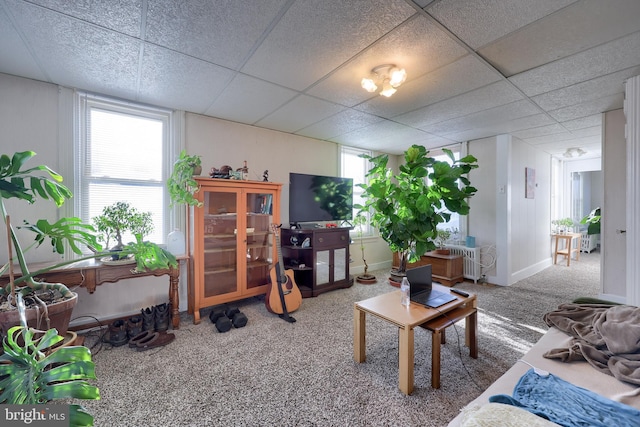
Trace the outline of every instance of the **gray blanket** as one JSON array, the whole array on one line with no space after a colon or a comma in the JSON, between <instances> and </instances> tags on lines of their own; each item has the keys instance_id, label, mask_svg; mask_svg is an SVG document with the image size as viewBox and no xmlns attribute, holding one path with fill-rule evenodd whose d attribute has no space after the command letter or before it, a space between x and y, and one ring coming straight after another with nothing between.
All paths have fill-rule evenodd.
<instances>
[{"instance_id":1,"label":"gray blanket","mask_svg":"<svg viewBox=\"0 0 640 427\"><path fill-rule=\"evenodd\" d=\"M544 321L550 326L554 326L573 337L569 347L553 349L545 353L544 357L552 359L559 359L564 362L579 360L585 360L600 371L613 376L619 380L640 385L640 308L626 305L570 304L562 304L555 310L544 315Z\"/></svg>"}]
</instances>

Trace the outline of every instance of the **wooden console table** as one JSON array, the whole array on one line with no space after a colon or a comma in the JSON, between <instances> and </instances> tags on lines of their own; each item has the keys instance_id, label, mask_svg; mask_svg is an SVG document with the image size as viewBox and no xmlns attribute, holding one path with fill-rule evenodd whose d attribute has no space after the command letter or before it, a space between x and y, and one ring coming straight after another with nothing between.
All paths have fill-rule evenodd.
<instances>
[{"instance_id":1,"label":"wooden console table","mask_svg":"<svg viewBox=\"0 0 640 427\"><path fill-rule=\"evenodd\" d=\"M178 291L181 261L188 261L189 257L185 255L177 257L178 263L177 267L141 272L134 272L135 264L113 265L106 265L96 260L81 261L38 275L37 279L55 283L62 283L69 287L78 286L86 288L88 293L93 294L97 286L107 282L114 283L124 279L152 276L169 275L169 301L171 305L171 312L172 325L174 329L179 329L180 324L179 311L179 295ZM33 273L39 269L45 268L51 263L38 263L30 265L30 269ZM4 286L9 283L8 273L0 277L0 286ZM20 277L20 269L16 266L15 276Z\"/></svg>"}]
</instances>

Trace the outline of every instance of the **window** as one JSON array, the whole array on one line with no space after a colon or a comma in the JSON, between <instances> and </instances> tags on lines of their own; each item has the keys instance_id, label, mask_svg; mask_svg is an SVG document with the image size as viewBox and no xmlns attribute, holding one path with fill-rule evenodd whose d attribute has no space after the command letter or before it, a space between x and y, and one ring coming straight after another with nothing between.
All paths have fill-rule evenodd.
<instances>
[{"instance_id":1,"label":"window","mask_svg":"<svg viewBox=\"0 0 640 427\"><path fill-rule=\"evenodd\" d=\"M461 219L460 214L456 213L451 213L450 220L447 222L439 225L437 229L458 229L458 236L462 235L463 230L465 224ZM451 164L451 159L440 149L430 150L430 156L439 161L444 161ZM456 160L460 159L460 150L459 145L455 147L447 147L453 154ZM442 211L448 212L445 207Z\"/></svg>"},{"instance_id":2,"label":"window","mask_svg":"<svg viewBox=\"0 0 640 427\"><path fill-rule=\"evenodd\" d=\"M165 183L170 171L168 159L172 150L170 141L172 117L171 111L126 103L86 94L78 94L79 130L75 143L76 199L74 206L75 214L85 222L92 223L92 219L101 214L104 207L120 201L127 202L141 212L151 212L155 230L144 239L163 244L170 229L169 212ZM132 241L134 237L130 234L123 237L124 243Z\"/></svg>"},{"instance_id":3,"label":"window","mask_svg":"<svg viewBox=\"0 0 640 427\"><path fill-rule=\"evenodd\" d=\"M362 154L372 155L371 151L342 146L341 151L341 176L353 179L354 186L353 193L354 205L359 204L364 204L364 200L362 197L363 189L356 185L366 182L366 175L370 167L369 163L366 159L359 157ZM366 223L354 229L356 233L361 230L363 236L373 236L373 230L369 222L369 214L366 214ZM354 208L354 219L359 209Z\"/></svg>"}]
</instances>

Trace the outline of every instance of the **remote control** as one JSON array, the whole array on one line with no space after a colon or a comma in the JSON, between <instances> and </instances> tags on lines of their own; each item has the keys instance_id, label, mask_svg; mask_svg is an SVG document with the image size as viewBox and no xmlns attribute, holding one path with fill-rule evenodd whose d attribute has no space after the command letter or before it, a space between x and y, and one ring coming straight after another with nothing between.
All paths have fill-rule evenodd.
<instances>
[{"instance_id":1,"label":"remote control","mask_svg":"<svg viewBox=\"0 0 640 427\"><path fill-rule=\"evenodd\" d=\"M462 296L465 297L469 297L469 295L468 293L458 289L454 288L453 287L450 291L457 294Z\"/></svg>"}]
</instances>

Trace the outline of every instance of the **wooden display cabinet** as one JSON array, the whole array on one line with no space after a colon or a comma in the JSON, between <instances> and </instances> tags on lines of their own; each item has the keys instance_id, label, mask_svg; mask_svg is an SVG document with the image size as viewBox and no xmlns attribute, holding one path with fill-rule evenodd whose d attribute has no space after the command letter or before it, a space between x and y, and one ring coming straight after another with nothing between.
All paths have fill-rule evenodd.
<instances>
[{"instance_id":1,"label":"wooden display cabinet","mask_svg":"<svg viewBox=\"0 0 640 427\"><path fill-rule=\"evenodd\" d=\"M201 190L195 195L204 206L193 208L193 221L192 228L193 242L192 255L194 262L194 276L188 290L188 310L194 317L194 324L200 323L200 309L206 307L238 300L266 293L270 282L269 272L277 255L271 232L271 224L279 223L281 184L267 182L236 180L197 178Z\"/></svg>"},{"instance_id":2,"label":"wooden display cabinet","mask_svg":"<svg viewBox=\"0 0 640 427\"><path fill-rule=\"evenodd\" d=\"M282 228L282 253L285 269L293 270L296 283L303 297L314 297L324 292L340 288L347 288L353 285L353 280L349 273L349 247L350 243L349 228L288 229ZM308 245L304 242L308 238Z\"/></svg>"}]
</instances>

